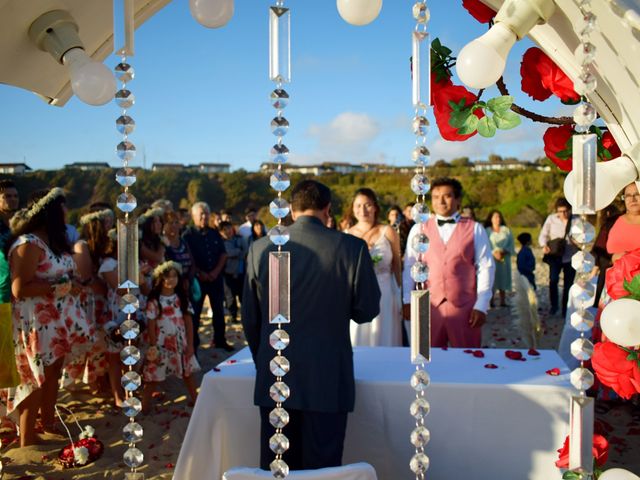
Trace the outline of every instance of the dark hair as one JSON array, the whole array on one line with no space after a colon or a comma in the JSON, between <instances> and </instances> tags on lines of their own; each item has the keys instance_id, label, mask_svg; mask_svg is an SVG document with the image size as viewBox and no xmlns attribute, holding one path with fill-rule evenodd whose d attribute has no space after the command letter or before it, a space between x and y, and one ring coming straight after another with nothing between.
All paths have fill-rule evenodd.
<instances>
[{"instance_id":1,"label":"dark hair","mask_svg":"<svg viewBox=\"0 0 640 480\"><path fill-rule=\"evenodd\" d=\"M219 230L223 230L225 228L229 227L233 227L232 223L228 221L221 221L218 226Z\"/></svg>"},{"instance_id":2,"label":"dark hair","mask_svg":"<svg viewBox=\"0 0 640 480\"><path fill-rule=\"evenodd\" d=\"M457 179L448 177L438 177L431 182L431 193L435 187L444 186L449 186L453 189L454 197L457 199L461 199L463 191L462 185Z\"/></svg>"},{"instance_id":3,"label":"dark hair","mask_svg":"<svg viewBox=\"0 0 640 480\"><path fill-rule=\"evenodd\" d=\"M13 180L9 179L3 179L1 180L0 181L0 192L4 191L4 190L12 188L15 189L17 188L15 183Z\"/></svg>"},{"instance_id":4,"label":"dark hair","mask_svg":"<svg viewBox=\"0 0 640 480\"><path fill-rule=\"evenodd\" d=\"M160 235L152 232L151 228L155 217L159 218L161 222L163 221L162 217L158 215L152 215L145 219L145 220L141 226L142 237L141 241L145 246L154 251L158 251L162 244L162 240Z\"/></svg>"},{"instance_id":5,"label":"dark hair","mask_svg":"<svg viewBox=\"0 0 640 480\"><path fill-rule=\"evenodd\" d=\"M373 204L375 209L375 213L376 221L379 214L381 210L375 193L372 189L365 187L360 188L354 193L353 198L351 205L351 210L353 213L353 206L355 202L356 197L360 195L367 197Z\"/></svg>"},{"instance_id":6,"label":"dark hair","mask_svg":"<svg viewBox=\"0 0 640 480\"><path fill-rule=\"evenodd\" d=\"M98 202L94 202L89 205L89 213L91 213L107 209L112 209L112 207L109 203L102 201L96 201Z\"/></svg>"},{"instance_id":7,"label":"dark hair","mask_svg":"<svg viewBox=\"0 0 640 480\"><path fill-rule=\"evenodd\" d=\"M251 237L254 241L255 240L262 237L266 235L266 227L262 221L258 219L257 219L252 222L251 229ZM260 236L256 236L255 231L255 226L259 224L261 234Z\"/></svg>"},{"instance_id":8,"label":"dark hair","mask_svg":"<svg viewBox=\"0 0 640 480\"><path fill-rule=\"evenodd\" d=\"M159 302L159 298L161 293L164 276L169 272L173 270L178 274L178 281L174 290L178 297L180 305L180 309L183 315L188 314L189 301L187 291L181 273L174 269L171 269L164 272L156 278L154 278L151 290L148 296L148 303L155 299L158 303L159 311L159 315L163 314Z\"/></svg>"},{"instance_id":9,"label":"dark hair","mask_svg":"<svg viewBox=\"0 0 640 480\"><path fill-rule=\"evenodd\" d=\"M293 211L301 212L308 210L313 210L320 211L327 207L331 201L331 192L329 188L323 184L314 180L309 179L299 182L293 189L291 195L291 206Z\"/></svg>"},{"instance_id":10,"label":"dark hair","mask_svg":"<svg viewBox=\"0 0 640 480\"><path fill-rule=\"evenodd\" d=\"M500 225L502 226L506 226L506 223L502 214L499 210L493 209L488 215L485 220L484 225L485 228L493 226L492 225L492 219L493 215L497 213L499 215L500 219Z\"/></svg>"},{"instance_id":11,"label":"dark hair","mask_svg":"<svg viewBox=\"0 0 640 480\"><path fill-rule=\"evenodd\" d=\"M102 219L94 219L82 225L81 232L81 238L86 240L92 262L94 269L94 273L98 271L101 259L104 258L109 247L110 240Z\"/></svg>"},{"instance_id":12,"label":"dark hair","mask_svg":"<svg viewBox=\"0 0 640 480\"><path fill-rule=\"evenodd\" d=\"M566 198L562 197L560 197L555 201L554 208L556 210L561 207L565 207L569 210L573 209L572 208L571 204L568 202Z\"/></svg>"},{"instance_id":13,"label":"dark hair","mask_svg":"<svg viewBox=\"0 0 640 480\"><path fill-rule=\"evenodd\" d=\"M531 234L527 232L522 232L524 233L520 233L517 237L518 242L523 246L525 246L531 243L532 242L532 238Z\"/></svg>"},{"instance_id":14,"label":"dark hair","mask_svg":"<svg viewBox=\"0 0 640 480\"><path fill-rule=\"evenodd\" d=\"M416 203L415 201L411 201L407 203L406 203L404 207L406 209L408 207L414 208L413 207Z\"/></svg>"},{"instance_id":15,"label":"dark hair","mask_svg":"<svg viewBox=\"0 0 640 480\"><path fill-rule=\"evenodd\" d=\"M393 211L397 211L399 214L401 218L403 215L402 211L398 205L393 205L388 209L387 213L387 217Z\"/></svg>"}]
</instances>

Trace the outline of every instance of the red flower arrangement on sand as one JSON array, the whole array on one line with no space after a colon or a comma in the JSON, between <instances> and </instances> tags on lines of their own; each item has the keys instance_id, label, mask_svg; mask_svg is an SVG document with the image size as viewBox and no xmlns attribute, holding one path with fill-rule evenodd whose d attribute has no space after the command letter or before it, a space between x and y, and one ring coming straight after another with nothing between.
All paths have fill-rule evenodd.
<instances>
[{"instance_id":1,"label":"red flower arrangement on sand","mask_svg":"<svg viewBox=\"0 0 640 480\"><path fill-rule=\"evenodd\" d=\"M629 399L635 394L640 392L640 363L639 352L618 345L612 342L604 341L595 344L593 354L591 358L591 364L597 376L601 383L611 388L621 397L625 399Z\"/></svg>"},{"instance_id":2,"label":"red flower arrangement on sand","mask_svg":"<svg viewBox=\"0 0 640 480\"><path fill-rule=\"evenodd\" d=\"M608 458L609 443L603 435L594 434L593 439L593 446L592 451L594 459L594 466L599 467L603 466L606 462ZM567 436L561 449L558 450L559 456L556 465L559 468L567 469L569 466L569 436Z\"/></svg>"},{"instance_id":3,"label":"red flower arrangement on sand","mask_svg":"<svg viewBox=\"0 0 640 480\"><path fill-rule=\"evenodd\" d=\"M82 466L97 460L102 454L104 450L104 447L101 441L94 437L90 437L88 438L83 438L64 447L58 454L58 459L64 468L71 468L75 466Z\"/></svg>"}]
</instances>

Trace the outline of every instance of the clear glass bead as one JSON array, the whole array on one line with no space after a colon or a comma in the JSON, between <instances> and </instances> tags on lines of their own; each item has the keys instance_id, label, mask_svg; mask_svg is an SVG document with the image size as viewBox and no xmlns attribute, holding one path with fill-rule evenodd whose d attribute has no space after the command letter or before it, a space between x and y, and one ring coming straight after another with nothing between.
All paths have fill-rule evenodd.
<instances>
[{"instance_id":1,"label":"clear glass bead","mask_svg":"<svg viewBox=\"0 0 640 480\"><path fill-rule=\"evenodd\" d=\"M591 72L587 71L581 74L578 78L574 85L574 88L577 93L584 96L588 95L592 93L596 90L597 86L597 80L595 76Z\"/></svg>"},{"instance_id":2,"label":"clear glass bead","mask_svg":"<svg viewBox=\"0 0 640 480\"><path fill-rule=\"evenodd\" d=\"M124 462L128 467L132 468L136 468L141 466L144 460L144 455L138 448L132 447L125 451L123 458Z\"/></svg>"},{"instance_id":3,"label":"clear glass bead","mask_svg":"<svg viewBox=\"0 0 640 480\"><path fill-rule=\"evenodd\" d=\"M411 212L414 222L421 224L427 222L429 218L430 214L429 209L427 205L423 203L416 203L412 208Z\"/></svg>"},{"instance_id":4,"label":"clear glass bead","mask_svg":"<svg viewBox=\"0 0 640 480\"><path fill-rule=\"evenodd\" d=\"M116 148L117 155L120 160L126 161L130 161L134 159L136 155L136 149L135 145L131 142L127 140L128 141L123 141L118 144Z\"/></svg>"},{"instance_id":5,"label":"clear glass bead","mask_svg":"<svg viewBox=\"0 0 640 480\"><path fill-rule=\"evenodd\" d=\"M423 233L417 233L412 239L411 246L415 252L420 254L424 253L428 250L429 244L429 239L427 235Z\"/></svg>"},{"instance_id":6,"label":"clear glass bead","mask_svg":"<svg viewBox=\"0 0 640 480\"><path fill-rule=\"evenodd\" d=\"M281 116L277 116L272 119L271 123L271 127L272 133L276 136L281 137L285 135L288 131L289 127L289 123L286 118Z\"/></svg>"},{"instance_id":7,"label":"clear glass bead","mask_svg":"<svg viewBox=\"0 0 640 480\"><path fill-rule=\"evenodd\" d=\"M583 43L579 44L575 51L575 56L579 64L585 66L591 64L595 59L596 51L596 47L592 43L588 42Z\"/></svg>"},{"instance_id":8,"label":"clear glass bead","mask_svg":"<svg viewBox=\"0 0 640 480\"><path fill-rule=\"evenodd\" d=\"M418 2L413 5L412 12L413 16L416 21L421 24L426 24L430 19L430 12L426 4L422 2Z\"/></svg>"},{"instance_id":9,"label":"clear glass bead","mask_svg":"<svg viewBox=\"0 0 640 480\"><path fill-rule=\"evenodd\" d=\"M135 170L129 167L125 167L120 169L116 173L116 182L124 187L128 187L132 185L136 182Z\"/></svg>"},{"instance_id":10,"label":"clear glass bead","mask_svg":"<svg viewBox=\"0 0 640 480\"><path fill-rule=\"evenodd\" d=\"M421 262L415 262L411 268L411 278L417 283L422 283L427 281L429 272L427 265Z\"/></svg>"},{"instance_id":11,"label":"clear glass bead","mask_svg":"<svg viewBox=\"0 0 640 480\"><path fill-rule=\"evenodd\" d=\"M290 369L290 363L283 355L278 355L272 359L270 363L270 370L273 375L282 377L288 373Z\"/></svg>"},{"instance_id":12,"label":"clear glass bead","mask_svg":"<svg viewBox=\"0 0 640 480\"><path fill-rule=\"evenodd\" d=\"M287 243L290 238L290 234L288 228L284 226L280 225L275 225L270 231L269 229L268 235L272 243L276 245L283 245Z\"/></svg>"},{"instance_id":13,"label":"clear glass bead","mask_svg":"<svg viewBox=\"0 0 640 480\"><path fill-rule=\"evenodd\" d=\"M584 273L591 273L595 267L595 260L594 256L590 252L580 250L571 257L571 265L573 269L577 272Z\"/></svg>"},{"instance_id":14,"label":"clear glass bead","mask_svg":"<svg viewBox=\"0 0 640 480\"><path fill-rule=\"evenodd\" d=\"M115 66L114 70L116 78L122 82L128 82L132 80L135 76L135 72L133 68L129 63L122 62Z\"/></svg>"},{"instance_id":15,"label":"clear glass bead","mask_svg":"<svg viewBox=\"0 0 640 480\"><path fill-rule=\"evenodd\" d=\"M571 314L570 319L571 324L574 328L580 332L585 332L593 328L594 322L594 315L586 309L579 309Z\"/></svg>"},{"instance_id":16,"label":"clear glass bead","mask_svg":"<svg viewBox=\"0 0 640 480\"><path fill-rule=\"evenodd\" d=\"M584 23L581 32L580 30L580 35L588 35L594 31L597 27L597 19L595 15L591 12L585 12L583 18Z\"/></svg>"},{"instance_id":17,"label":"clear glass bead","mask_svg":"<svg viewBox=\"0 0 640 480\"><path fill-rule=\"evenodd\" d=\"M422 426L418 426L412 431L410 436L410 440L413 446L417 448L421 448L427 445L430 440L430 431L426 427Z\"/></svg>"},{"instance_id":18,"label":"clear glass bead","mask_svg":"<svg viewBox=\"0 0 640 480\"><path fill-rule=\"evenodd\" d=\"M588 244L594 241L596 234L595 227L590 223L584 220L580 219L572 223L569 233L572 239L577 243L581 245Z\"/></svg>"},{"instance_id":19,"label":"clear glass bead","mask_svg":"<svg viewBox=\"0 0 640 480\"><path fill-rule=\"evenodd\" d=\"M135 443L139 442L143 439L143 435L144 431L142 426L136 422L129 422L123 429L123 439L128 443Z\"/></svg>"},{"instance_id":20,"label":"clear glass bead","mask_svg":"<svg viewBox=\"0 0 640 480\"><path fill-rule=\"evenodd\" d=\"M578 338L571 343L570 348L571 354L577 359L581 361L586 361L590 359L593 353L594 347L591 341L585 338Z\"/></svg>"},{"instance_id":21,"label":"clear glass bead","mask_svg":"<svg viewBox=\"0 0 640 480\"><path fill-rule=\"evenodd\" d=\"M415 390L419 392L425 391L430 382L430 375L424 370L420 369L415 371L412 375L410 382L411 386Z\"/></svg>"},{"instance_id":22,"label":"clear glass bead","mask_svg":"<svg viewBox=\"0 0 640 480\"><path fill-rule=\"evenodd\" d=\"M127 115L123 115L118 117L116 121L116 125L117 131L121 134L128 134L132 133L135 129L135 122L132 117Z\"/></svg>"},{"instance_id":23,"label":"clear glass bead","mask_svg":"<svg viewBox=\"0 0 640 480\"><path fill-rule=\"evenodd\" d=\"M575 300L576 305L586 307L591 306L594 300L595 294L595 286L591 283L587 283L582 285L577 285L578 288L573 291L573 296Z\"/></svg>"},{"instance_id":24,"label":"clear glass bead","mask_svg":"<svg viewBox=\"0 0 640 480\"><path fill-rule=\"evenodd\" d=\"M290 210L290 206L288 202L282 197L278 197L271 202L269 206L271 214L276 218L280 219L285 217L289 214Z\"/></svg>"},{"instance_id":25,"label":"clear glass bead","mask_svg":"<svg viewBox=\"0 0 640 480\"><path fill-rule=\"evenodd\" d=\"M282 192L288 189L290 185L290 177L285 171L281 170L277 170L270 176L270 185L275 191Z\"/></svg>"},{"instance_id":26,"label":"clear glass bead","mask_svg":"<svg viewBox=\"0 0 640 480\"><path fill-rule=\"evenodd\" d=\"M422 145L415 147L412 153L412 161L418 166L425 166L429 163L430 159L430 153L427 147Z\"/></svg>"},{"instance_id":27,"label":"clear glass bead","mask_svg":"<svg viewBox=\"0 0 640 480\"><path fill-rule=\"evenodd\" d=\"M285 330L281 329L275 329L270 335L269 340L271 347L277 350L283 350L289 345L290 339L289 334Z\"/></svg>"},{"instance_id":28,"label":"clear glass bead","mask_svg":"<svg viewBox=\"0 0 640 480\"><path fill-rule=\"evenodd\" d=\"M427 135L429 131L430 124L427 118L421 115L418 115L413 118L412 122L412 126L413 132L416 136L421 136L423 137Z\"/></svg>"},{"instance_id":29,"label":"clear glass bead","mask_svg":"<svg viewBox=\"0 0 640 480\"><path fill-rule=\"evenodd\" d=\"M126 391L134 391L138 389L141 385L142 381L141 377L139 373L134 371L127 371L121 378L121 383L123 387Z\"/></svg>"},{"instance_id":30,"label":"clear glass bead","mask_svg":"<svg viewBox=\"0 0 640 480\"><path fill-rule=\"evenodd\" d=\"M430 409L430 405L428 401L423 397L418 397L411 403L410 408L410 413L415 419L419 420L428 415Z\"/></svg>"},{"instance_id":31,"label":"clear glass bead","mask_svg":"<svg viewBox=\"0 0 640 480\"><path fill-rule=\"evenodd\" d=\"M276 89L271 92L270 98L272 106L278 110L285 109L289 102L289 94L283 89Z\"/></svg>"},{"instance_id":32,"label":"clear glass bead","mask_svg":"<svg viewBox=\"0 0 640 480\"><path fill-rule=\"evenodd\" d=\"M135 97L132 92L127 89L121 89L116 92L115 97L116 104L121 108L127 109L131 107L135 104Z\"/></svg>"},{"instance_id":33,"label":"clear glass bead","mask_svg":"<svg viewBox=\"0 0 640 480\"><path fill-rule=\"evenodd\" d=\"M573 117L574 122L578 125L587 128L596 120L597 116L596 110L593 105L587 102L585 102L576 106L574 110Z\"/></svg>"},{"instance_id":34,"label":"clear glass bead","mask_svg":"<svg viewBox=\"0 0 640 480\"><path fill-rule=\"evenodd\" d=\"M134 313L138 310L139 306L139 302L138 298L134 295L130 293L125 293L119 300L119 306L120 310L126 314Z\"/></svg>"},{"instance_id":35,"label":"clear glass bead","mask_svg":"<svg viewBox=\"0 0 640 480\"><path fill-rule=\"evenodd\" d=\"M125 340L133 340L139 336L140 332L140 326L137 321L130 319L126 319L120 326L120 332L122 336Z\"/></svg>"},{"instance_id":36,"label":"clear glass bead","mask_svg":"<svg viewBox=\"0 0 640 480\"><path fill-rule=\"evenodd\" d=\"M121 350L120 355L122 363L128 366L132 366L136 364L140 361L141 357L141 352L136 346L132 345L128 345Z\"/></svg>"},{"instance_id":37,"label":"clear glass bead","mask_svg":"<svg viewBox=\"0 0 640 480\"><path fill-rule=\"evenodd\" d=\"M122 404L122 409L126 417L134 418L137 414L141 412L142 406L141 401L136 397L129 397L124 400Z\"/></svg>"},{"instance_id":38,"label":"clear glass bead","mask_svg":"<svg viewBox=\"0 0 640 480\"><path fill-rule=\"evenodd\" d=\"M283 479L287 477L289 473L289 468L287 464L281 459L276 459L270 463L270 470L275 479Z\"/></svg>"},{"instance_id":39,"label":"clear glass bead","mask_svg":"<svg viewBox=\"0 0 640 480\"><path fill-rule=\"evenodd\" d=\"M289 440L283 433L277 433L270 437L269 444L270 449L277 455L281 455L286 452L289 448Z\"/></svg>"},{"instance_id":40,"label":"clear glass bead","mask_svg":"<svg viewBox=\"0 0 640 480\"><path fill-rule=\"evenodd\" d=\"M417 475L423 475L428 470L429 466L429 457L421 452L414 454L410 461L410 468L413 473Z\"/></svg>"},{"instance_id":41,"label":"clear glass bead","mask_svg":"<svg viewBox=\"0 0 640 480\"><path fill-rule=\"evenodd\" d=\"M280 407L276 407L270 412L269 417L270 424L275 428L284 428L288 424L290 419L289 414L285 409Z\"/></svg>"},{"instance_id":42,"label":"clear glass bead","mask_svg":"<svg viewBox=\"0 0 640 480\"><path fill-rule=\"evenodd\" d=\"M117 197L117 207L122 211L126 213L132 212L137 206L137 200L135 196L128 192L124 192Z\"/></svg>"},{"instance_id":43,"label":"clear glass bead","mask_svg":"<svg viewBox=\"0 0 640 480\"><path fill-rule=\"evenodd\" d=\"M283 144L275 144L271 149L270 154L271 162L278 164L283 164L287 162L289 154L289 149Z\"/></svg>"},{"instance_id":44,"label":"clear glass bead","mask_svg":"<svg viewBox=\"0 0 640 480\"><path fill-rule=\"evenodd\" d=\"M594 376L591 371L586 368L579 367L572 371L570 375L570 380L572 385L577 389L581 391L587 390L593 385L594 381Z\"/></svg>"},{"instance_id":45,"label":"clear glass bead","mask_svg":"<svg viewBox=\"0 0 640 480\"><path fill-rule=\"evenodd\" d=\"M290 394L290 390L288 386L283 382L277 380L270 388L269 392L272 399L276 402L284 402L288 398Z\"/></svg>"},{"instance_id":46,"label":"clear glass bead","mask_svg":"<svg viewBox=\"0 0 640 480\"><path fill-rule=\"evenodd\" d=\"M412 177L411 182L411 190L417 195L426 195L429 191L430 187L430 183L428 179L425 175L417 174Z\"/></svg>"}]
</instances>

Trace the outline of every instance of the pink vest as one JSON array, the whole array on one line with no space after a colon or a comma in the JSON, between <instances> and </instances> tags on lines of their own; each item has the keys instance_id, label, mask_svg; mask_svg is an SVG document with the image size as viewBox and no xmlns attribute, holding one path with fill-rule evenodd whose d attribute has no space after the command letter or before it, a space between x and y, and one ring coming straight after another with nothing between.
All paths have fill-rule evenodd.
<instances>
[{"instance_id":1,"label":"pink vest","mask_svg":"<svg viewBox=\"0 0 640 480\"><path fill-rule=\"evenodd\" d=\"M437 229L436 218L433 216L423 225L422 229L429 239L429 247L427 253L422 256L429 268L429 276L428 285L432 304L437 306L445 299L457 307L461 307L471 303L475 303L477 296L476 283L476 271L474 259L474 221L463 217L458 220L452 235L446 245L442 240Z\"/></svg>"}]
</instances>

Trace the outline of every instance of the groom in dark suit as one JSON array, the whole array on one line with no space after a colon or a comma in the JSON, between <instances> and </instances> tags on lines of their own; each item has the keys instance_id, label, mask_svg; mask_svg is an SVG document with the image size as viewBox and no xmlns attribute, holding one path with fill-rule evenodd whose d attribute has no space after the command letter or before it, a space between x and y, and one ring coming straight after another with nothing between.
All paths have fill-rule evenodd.
<instances>
[{"instance_id":1,"label":"groom in dark suit","mask_svg":"<svg viewBox=\"0 0 640 480\"><path fill-rule=\"evenodd\" d=\"M321 468L341 465L347 415L354 408L355 390L352 349L349 334L350 319L359 323L370 322L379 312L380 291L366 243L360 239L325 227L329 214L331 193L328 187L314 180L304 180L293 188L291 202L294 223L290 228L290 239L281 249L291 252L291 323L282 325L292 340L282 354L290 360L291 370L283 378L292 393L283 405L290 415L290 422L282 431L290 439L290 448L282 457L292 470ZM246 337L257 369L253 403L260 407L261 421L261 468L267 470L274 456L269 447L269 439L275 432L269 421L269 413L276 406L269 395L269 389L276 379L268 367L276 352L269 344L269 336L276 326L268 324L268 252L278 250L266 237L253 243L248 255L246 278L242 304L242 320Z\"/></svg>"}]
</instances>

